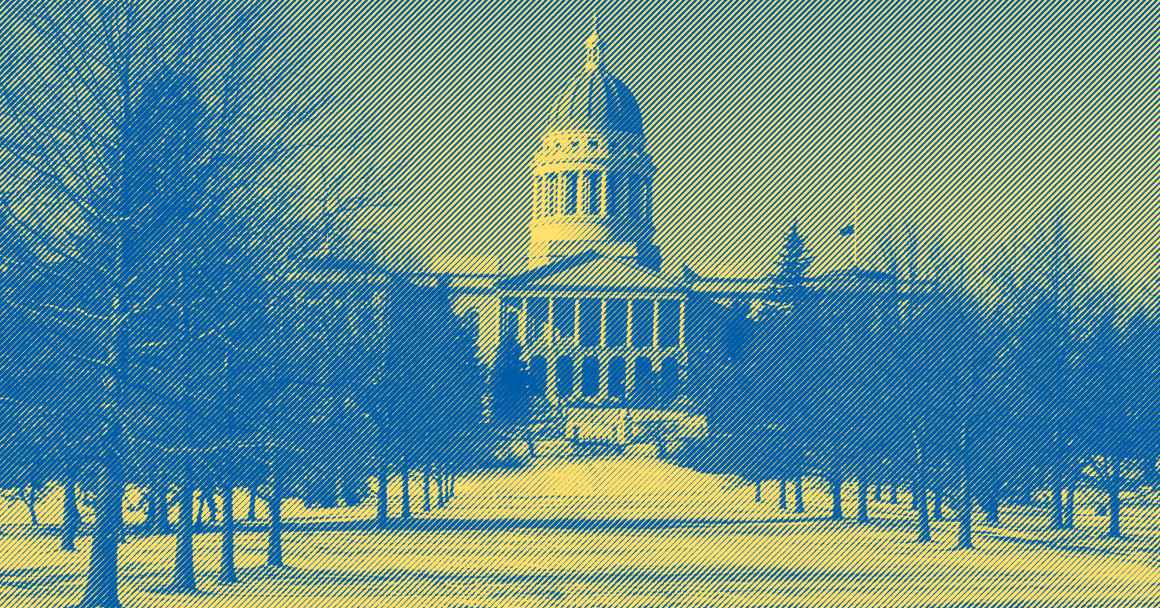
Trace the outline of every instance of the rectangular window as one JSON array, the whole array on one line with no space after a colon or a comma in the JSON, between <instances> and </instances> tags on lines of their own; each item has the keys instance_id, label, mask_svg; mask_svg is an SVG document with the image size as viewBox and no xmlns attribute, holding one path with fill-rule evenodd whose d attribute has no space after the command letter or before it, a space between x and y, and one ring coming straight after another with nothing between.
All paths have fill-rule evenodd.
<instances>
[{"instance_id":1,"label":"rectangular window","mask_svg":"<svg viewBox=\"0 0 1160 608\"><path fill-rule=\"evenodd\" d=\"M552 301L553 306L552 310L554 330L556 337L565 340L571 340L575 333L575 317L574 300L566 298L557 298Z\"/></svg>"},{"instance_id":2,"label":"rectangular window","mask_svg":"<svg viewBox=\"0 0 1160 608\"><path fill-rule=\"evenodd\" d=\"M627 301L623 300L610 299L605 302L606 341L606 345L612 347L625 346L627 338Z\"/></svg>"},{"instance_id":3,"label":"rectangular window","mask_svg":"<svg viewBox=\"0 0 1160 608\"><path fill-rule=\"evenodd\" d=\"M579 342L581 346L600 346L600 322L601 316L600 301L596 299L587 298L580 300L579 329Z\"/></svg>"},{"instance_id":4,"label":"rectangular window","mask_svg":"<svg viewBox=\"0 0 1160 608\"><path fill-rule=\"evenodd\" d=\"M653 346L653 315L654 309L652 300L632 300L632 314L633 318L632 327L632 342L634 346L641 347Z\"/></svg>"},{"instance_id":5,"label":"rectangular window","mask_svg":"<svg viewBox=\"0 0 1160 608\"><path fill-rule=\"evenodd\" d=\"M529 298L527 301L527 310L526 327L527 335L526 340L527 344L534 344L542 340L547 330L548 315L547 298Z\"/></svg>"},{"instance_id":6,"label":"rectangular window","mask_svg":"<svg viewBox=\"0 0 1160 608\"><path fill-rule=\"evenodd\" d=\"M616 175L611 173L605 173L605 191L606 213L609 217L617 214L617 198Z\"/></svg>"},{"instance_id":7,"label":"rectangular window","mask_svg":"<svg viewBox=\"0 0 1160 608\"><path fill-rule=\"evenodd\" d=\"M680 302L676 300L663 300L658 302L658 341L660 346L665 347L674 347L679 345L680 306Z\"/></svg>"},{"instance_id":8,"label":"rectangular window","mask_svg":"<svg viewBox=\"0 0 1160 608\"><path fill-rule=\"evenodd\" d=\"M564 201L564 215L574 215L577 211L576 207L577 197L577 172L567 172L563 174L564 176L564 189L563 193Z\"/></svg>"},{"instance_id":9,"label":"rectangular window","mask_svg":"<svg viewBox=\"0 0 1160 608\"><path fill-rule=\"evenodd\" d=\"M586 207L586 213L597 216L600 212L601 190L601 173L590 171L583 174L586 176L588 184Z\"/></svg>"},{"instance_id":10,"label":"rectangular window","mask_svg":"<svg viewBox=\"0 0 1160 608\"><path fill-rule=\"evenodd\" d=\"M557 180L554 174L549 174L544 177L544 203L546 207L545 215L550 216L558 215Z\"/></svg>"}]
</instances>

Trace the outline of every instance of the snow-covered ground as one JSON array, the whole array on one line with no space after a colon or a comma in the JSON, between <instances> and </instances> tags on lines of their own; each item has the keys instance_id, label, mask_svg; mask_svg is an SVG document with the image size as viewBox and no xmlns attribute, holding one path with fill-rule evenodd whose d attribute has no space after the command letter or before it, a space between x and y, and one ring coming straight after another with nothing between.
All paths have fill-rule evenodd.
<instances>
[{"instance_id":1,"label":"snow-covered ground","mask_svg":"<svg viewBox=\"0 0 1160 608\"><path fill-rule=\"evenodd\" d=\"M1125 540L1102 539L1104 520L1081 508L1075 531L1051 532L1042 512L1005 513L1004 527L978 526L976 551L953 550L954 527L936 521L934 543L914 544L912 516L903 504L874 503L875 525L825 521L829 500L817 489L809 488L805 515L778 511L776 484L767 484L763 504L752 503L752 488L724 478L689 471L644 456L577 461L543 458L527 469L463 479L452 504L424 515L408 527L378 532L360 522L373 518L373 506L312 511L289 503L286 516L293 522L285 536L286 569L264 567L265 536L256 528L238 535L239 584L224 586L215 582L219 537L211 532L196 537L201 592L195 596L168 593L174 544L173 537L134 537L122 546L122 597L126 606L153 607L474 606L1044 606L1160 606L1160 509L1127 511ZM0 606L66 606L80 599L87 541L75 555L57 551L55 538L27 534L27 528L9 525L0 541ZM4 508L1 521L14 522L27 517L17 505ZM52 495L42 508L49 523L59 510L59 497ZM398 485L392 488L392 514L398 514ZM246 501L240 492L236 505L241 516Z\"/></svg>"}]
</instances>

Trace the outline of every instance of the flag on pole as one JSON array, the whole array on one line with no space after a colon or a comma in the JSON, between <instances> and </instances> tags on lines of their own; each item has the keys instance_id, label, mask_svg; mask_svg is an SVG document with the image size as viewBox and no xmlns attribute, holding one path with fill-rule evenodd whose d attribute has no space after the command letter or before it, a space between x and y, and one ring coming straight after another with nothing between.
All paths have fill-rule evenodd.
<instances>
[{"instance_id":1,"label":"flag on pole","mask_svg":"<svg viewBox=\"0 0 1160 608\"><path fill-rule=\"evenodd\" d=\"M841 236L850 236L854 235L855 228L854 224L849 224L839 229L838 234Z\"/></svg>"}]
</instances>

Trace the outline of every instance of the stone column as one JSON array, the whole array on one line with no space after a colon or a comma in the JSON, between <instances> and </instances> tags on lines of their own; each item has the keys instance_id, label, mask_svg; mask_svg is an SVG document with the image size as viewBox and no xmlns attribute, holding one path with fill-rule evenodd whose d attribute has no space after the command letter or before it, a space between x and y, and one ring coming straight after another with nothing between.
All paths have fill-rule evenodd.
<instances>
[{"instance_id":1,"label":"stone column","mask_svg":"<svg viewBox=\"0 0 1160 608\"><path fill-rule=\"evenodd\" d=\"M582 215L587 212L588 202L588 180L585 172L579 171L577 173L577 211L578 215Z\"/></svg>"},{"instance_id":2,"label":"stone column","mask_svg":"<svg viewBox=\"0 0 1160 608\"><path fill-rule=\"evenodd\" d=\"M626 301L626 335L625 344L630 349L635 346L633 340L633 307L634 300L629 297Z\"/></svg>"},{"instance_id":3,"label":"stone column","mask_svg":"<svg viewBox=\"0 0 1160 608\"><path fill-rule=\"evenodd\" d=\"M600 308L599 345L602 349L607 347L607 301L604 299L600 299Z\"/></svg>"},{"instance_id":4,"label":"stone column","mask_svg":"<svg viewBox=\"0 0 1160 608\"><path fill-rule=\"evenodd\" d=\"M553 344L554 326L554 298L549 296L547 299L548 312L547 310L547 334L546 343L549 345Z\"/></svg>"},{"instance_id":5,"label":"stone column","mask_svg":"<svg viewBox=\"0 0 1160 608\"><path fill-rule=\"evenodd\" d=\"M580 342L580 330L582 325L580 317L581 307L580 305L581 297L574 297L573 300L574 313L573 318L573 345L579 346Z\"/></svg>"},{"instance_id":6,"label":"stone column","mask_svg":"<svg viewBox=\"0 0 1160 608\"><path fill-rule=\"evenodd\" d=\"M563 215L566 208L567 187L566 186L567 178L564 172L555 174L556 189L555 187L555 201L556 215Z\"/></svg>"},{"instance_id":7,"label":"stone column","mask_svg":"<svg viewBox=\"0 0 1160 608\"><path fill-rule=\"evenodd\" d=\"M656 347L660 344L659 335L659 300L652 300L652 342L650 346Z\"/></svg>"},{"instance_id":8,"label":"stone column","mask_svg":"<svg viewBox=\"0 0 1160 608\"><path fill-rule=\"evenodd\" d=\"M599 202L600 200L599 211L600 215L604 216L608 216L608 199L607 195L608 171L600 171L600 185Z\"/></svg>"}]
</instances>

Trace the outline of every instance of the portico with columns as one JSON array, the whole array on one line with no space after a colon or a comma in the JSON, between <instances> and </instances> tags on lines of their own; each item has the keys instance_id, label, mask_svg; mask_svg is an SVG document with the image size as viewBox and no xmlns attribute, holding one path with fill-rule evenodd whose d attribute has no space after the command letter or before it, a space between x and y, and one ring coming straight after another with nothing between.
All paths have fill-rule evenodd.
<instances>
[{"instance_id":1,"label":"portico with columns","mask_svg":"<svg viewBox=\"0 0 1160 608\"><path fill-rule=\"evenodd\" d=\"M554 404L618 405L643 404L665 390L678 390L687 366L686 331L685 319L688 294L686 287L648 269L590 251L498 281L497 290L502 306L505 329L516 334L533 377L533 389Z\"/></svg>"}]
</instances>

